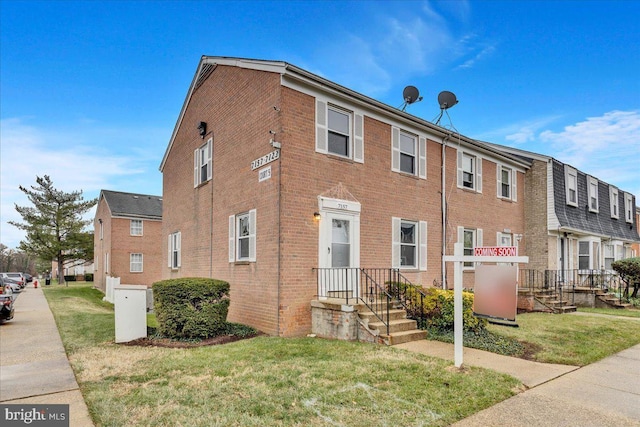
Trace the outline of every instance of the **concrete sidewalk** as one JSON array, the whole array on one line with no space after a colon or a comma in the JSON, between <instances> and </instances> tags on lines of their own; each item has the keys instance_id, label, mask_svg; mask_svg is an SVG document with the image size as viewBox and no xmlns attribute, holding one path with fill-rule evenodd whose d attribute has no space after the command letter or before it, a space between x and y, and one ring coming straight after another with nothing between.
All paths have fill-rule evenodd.
<instances>
[{"instance_id":1,"label":"concrete sidewalk","mask_svg":"<svg viewBox=\"0 0 640 427\"><path fill-rule=\"evenodd\" d=\"M523 382L530 389L456 423L455 427L483 427L494 426L531 427L582 426L607 427L640 426L640 344L631 348L592 364L581 368L570 366L538 363L468 348L464 349L463 357L465 365L478 366L509 374ZM453 361L454 349L452 344L424 340L395 346L400 348L446 359Z\"/></svg>"},{"instance_id":2,"label":"concrete sidewalk","mask_svg":"<svg viewBox=\"0 0 640 427\"><path fill-rule=\"evenodd\" d=\"M52 314L41 288L30 285L20 293L14 303L15 313L13 320L0 325L0 401L4 404L70 404L70 426L93 426L91 419L63 347L61 339Z\"/></svg>"}]
</instances>

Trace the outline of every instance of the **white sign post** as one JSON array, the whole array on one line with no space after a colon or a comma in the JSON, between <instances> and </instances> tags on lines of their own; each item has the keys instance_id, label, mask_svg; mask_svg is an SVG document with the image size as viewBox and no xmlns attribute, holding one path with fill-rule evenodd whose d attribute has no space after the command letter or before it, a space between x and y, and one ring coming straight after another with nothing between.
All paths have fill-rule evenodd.
<instances>
[{"instance_id":1,"label":"white sign post","mask_svg":"<svg viewBox=\"0 0 640 427\"><path fill-rule=\"evenodd\" d=\"M514 256L518 251L513 247L499 248L475 248L474 254L488 254L486 255L464 255L464 244L460 242L454 243L454 255L443 256L444 262L454 262L454 363L457 368L461 367L463 363L463 305L462 296L463 274L463 262L487 262L494 263L498 262L513 263L528 263L529 260L527 256Z\"/></svg>"}]
</instances>

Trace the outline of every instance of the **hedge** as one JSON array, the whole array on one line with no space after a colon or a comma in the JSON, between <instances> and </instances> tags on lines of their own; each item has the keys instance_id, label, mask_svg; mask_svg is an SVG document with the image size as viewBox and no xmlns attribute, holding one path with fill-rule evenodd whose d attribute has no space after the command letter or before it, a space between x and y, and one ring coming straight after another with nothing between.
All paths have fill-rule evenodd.
<instances>
[{"instance_id":1,"label":"hedge","mask_svg":"<svg viewBox=\"0 0 640 427\"><path fill-rule=\"evenodd\" d=\"M221 280L202 278L181 278L160 281L153 284L154 308L158 325L158 332L164 336L177 339L202 339L214 337L226 333L228 326L226 321L229 304L229 283Z\"/></svg>"}]
</instances>

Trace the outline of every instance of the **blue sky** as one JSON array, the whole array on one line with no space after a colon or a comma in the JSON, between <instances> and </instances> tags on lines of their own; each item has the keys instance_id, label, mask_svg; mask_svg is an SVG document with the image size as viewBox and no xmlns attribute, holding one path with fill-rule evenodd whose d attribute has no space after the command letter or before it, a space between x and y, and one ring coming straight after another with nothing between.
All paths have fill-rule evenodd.
<instances>
[{"instance_id":1,"label":"blue sky","mask_svg":"<svg viewBox=\"0 0 640 427\"><path fill-rule=\"evenodd\" d=\"M24 235L5 221L19 220L13 204L29 204L17 185L34 185L36 175L50 175L56 187L67 191L82 190L86 198L96 197L104 189L161 195L163 182L158 168L201 54L287 61L393 106L402 105L402 89L409 84L418 87L424 101L411 105L406 111L430 121L438 116L437 94L443 90L454 91L460 101L440 123L470 137L550 155L640 197L640 1L354 1L350 2L306 1L258 2L188 1L0 1L0 159L1 210L0 241L13 249Z\"/></svg>"}]
</instances>

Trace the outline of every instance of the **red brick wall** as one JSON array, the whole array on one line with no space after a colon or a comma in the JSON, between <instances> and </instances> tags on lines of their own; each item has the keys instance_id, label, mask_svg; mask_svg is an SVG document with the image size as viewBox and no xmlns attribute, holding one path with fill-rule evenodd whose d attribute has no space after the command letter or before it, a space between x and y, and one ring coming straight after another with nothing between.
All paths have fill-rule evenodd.
<instances>
[{"instance_id":1,"label":"red brick wall","mask_svg":"<svg viewBox=\"0 0 640 427\"><path fill-rule=\"evenodd\" d=\"M105 258L104 253L111 253L111 213L105 200L101 198L98 203L94 220L94 286L106 293L106 274L104 262ZM101 240L100 225L100 218L102 221L103 232L102 234L103 238Z\"/></svg>"}]
</instances>

